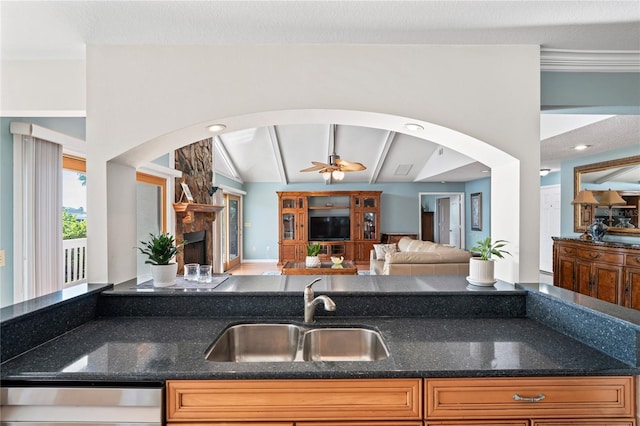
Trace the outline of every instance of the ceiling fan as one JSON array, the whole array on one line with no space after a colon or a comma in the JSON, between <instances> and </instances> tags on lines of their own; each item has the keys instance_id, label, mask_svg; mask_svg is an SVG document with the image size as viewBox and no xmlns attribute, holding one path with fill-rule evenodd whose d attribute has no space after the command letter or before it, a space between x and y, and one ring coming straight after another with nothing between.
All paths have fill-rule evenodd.
<instances>
[{"instance_id":1,"label":"ceiling fan","mask_svg":"<svg viewBox=\"0 0 640 426\"><path fill-rule=\"evenodd\" d=\"M365 170L366 168L363 164L356 162L351 162L340 158L335 149L335 142L336 124L330 126L329 137L329 148L332 152L329 156L328 163L312 161L313 166L305 169L300 170L300 172L311 172L318 171L323 177L328 184L332 178L333 179L340 182L344 177L344 172L352 172Z\"/></svg>"}]
</instances>

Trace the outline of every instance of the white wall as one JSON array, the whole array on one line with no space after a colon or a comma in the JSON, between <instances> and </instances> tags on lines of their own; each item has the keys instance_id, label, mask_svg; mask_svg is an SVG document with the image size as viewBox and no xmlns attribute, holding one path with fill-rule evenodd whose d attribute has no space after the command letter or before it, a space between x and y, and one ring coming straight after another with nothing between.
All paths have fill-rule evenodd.
<instances>
[{"instance_id":1,"label":"white wall","mask_svg":"<svg viewBox=\"0 0 640 426\"><path fill-rule=\"evenodd\" d=\"M2 95L0 103L1 115L5 117L84 117L86 112L86 94L85 61L81 60L16 61L3 60L1 64L1 74L0 87L2 87Z\"/></svg>"},{"instance_id":2,"label":"white wall","mask_svg":"<svg viewBox=\"0 0 640 426\"><path fill-rule=\"evenodd\" d=\"M136 255L127 233L135 234L135 203L111 203L106 191L111 179L104 164L110 161L134 166L207 135L204 128L207 123L226 122L229 130L257 125L278 124L301 119L295 114L276 114L280 111L319 109L337 121L345 120L339 111L353 111L349 123L389 125L393 130L404 131L401 124L407 120L437 124L424 133L445 146L462 151L492 167L492 236L511 241L514 257L498 263L497 276L508 281L538 281L538 198L529 195L539 193L539 46L456 46L300 45L295 46L239 46L149 47L88 46L87 58L88 207L94 220L89 222L89 280L93 282L118 281L135 277L135 261L118 269L117 277L113 272L114 253ZM114 230L103 225L116 209L120 220ZM324 119L319 111L311 111L307 122ZM136 186L133 174L129 183L120 178L117 185ZM261 112L270 112L279 122L264 123L270 116ZM519 193L529 194L525 207ZM380 114L357 114L361 110Z\"/></svg>"}]
</instances>

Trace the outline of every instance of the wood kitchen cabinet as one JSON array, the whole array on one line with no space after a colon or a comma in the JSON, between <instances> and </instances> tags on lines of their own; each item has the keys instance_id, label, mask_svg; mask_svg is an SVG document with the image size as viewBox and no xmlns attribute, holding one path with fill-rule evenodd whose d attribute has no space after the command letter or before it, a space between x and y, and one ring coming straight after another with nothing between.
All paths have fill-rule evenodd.
<instances>
[{"instance_id":1,"label":"wood kitchen cabinet","mask_svg":"<svg viewBox=\"0 0 640 426\"><path fill-rule=\"evenodd\" d=\"M528 421L532 425L545 426L576 425L592 426L617 425L633 425L635 413L635 391L632 377L609 376L605 377L467 378L457 379L425 379L425 425L460 425L464 424L477 425L526 425ZM495 419L504 419L506 423L496 423Z\"/></svg>"},{"instance_id":2,"label":"wood kitchen cabinet","mask_svg":"<svg viewBox=\"0 0 640 426\"><path fill-rule=\"evenodd\" d=\"M241 426L420 426L561 426L569 425L590 426L633 426L636 413L634 380L632 376L595 376L591 377L556 377L405 379L319 379L263 380L167 380L167 420L169 425L198 426L210 425Z\"/></svg>"},{"instance_id":3,"label":"wood kitchen cabinet","mask_svg":"<svg viewBox=\"0 0 640 426\"><path fill-rule=\"evenodd\" d=\"M640 310L640 249L629 244L618 243L609 245L580 240L554 238L554 285L609 302Z\"/></svg>"},{"instance_id":4,"label":"wood kitchen cabinet","mask_svg":"<svg viewBox=\"0 0 640 426\"><path fill-rule=\"evenodd\" d=\"M218 424L222 422L234 422L226 424L240 425L247 422L259 422L263 425L282 424L307 424L302 422L320 422L337 426L346 421L364 422L368 425L389 426L393 425L416 426L420 424L421 415L422 388L420 379L302 379L298 380L235 380L167 381L167 419L169 423L176 422L183 425Z\"/></svg>"}]
</instances>

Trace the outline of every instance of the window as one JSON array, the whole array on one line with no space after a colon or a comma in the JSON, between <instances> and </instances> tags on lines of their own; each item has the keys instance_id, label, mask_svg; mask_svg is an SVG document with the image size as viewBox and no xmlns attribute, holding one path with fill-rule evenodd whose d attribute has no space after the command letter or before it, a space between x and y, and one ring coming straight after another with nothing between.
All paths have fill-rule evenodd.
<instances>
[{"instance_id":1,"label":"window","mask_svg":"<svg viewBox=\"0 0 640 426\"><path fill-rule=\"evenodd\" d=\"M86 282L86 255L87 251L86 222L87 213L86 208L87 203L86 184L86 159L65 154L62 163L63 168L62 187L63 208L62 217L63 249L63 278L65 287Z\"/></svg>"}]
</instances>

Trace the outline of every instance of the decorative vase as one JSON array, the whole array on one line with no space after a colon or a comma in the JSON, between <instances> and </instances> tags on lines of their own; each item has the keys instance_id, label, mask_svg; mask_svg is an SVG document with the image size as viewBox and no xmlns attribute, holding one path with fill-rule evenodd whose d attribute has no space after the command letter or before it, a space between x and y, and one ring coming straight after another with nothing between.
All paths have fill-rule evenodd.
<instances>
[{"instance_id":1,"label":"decorative vase","mask_svg":"<svg viewBox=\"0 0 640 426\"><path fill-rule=\"evenodd\" d=\"M496 281L494 274L494 260L483 260L480 258L470 258L469 273L467 280L470 284L478 286L492 286Z\"/></svg>"},{"instance_id":2,"label":"decorative vase","mask_svg":"<svg viewBox=\"0 0 640 426\"><path fill-rule=\"evenodd\" d=\"M606 224L603 223L603 219L599 218L595 218L593 223L589 226L589 230L592 237L592 240L598 242L602 240L608 228Z\"/></svg>"},{"instance_id":3,"label":"decorative vase","mask_svg":"<svg viewBox=\"0 0 640 426\"><path fill-rule=\"evenodd\" d=\"M321 266L321 264L320 260L318 256L306 256L305 263L306 267L312 268Z\"/></svg>"},{"instance_id":4,"label":"decorative vase","mask_svg":"<svg viewBox=\"0 0 640 426\"><path fill-rule=\"evenodd\" d=\"M176 280L178 264L176 263L165 265L150 265L151 273L153 280L153 287L166 287L174 285Z\"/></svg>"}]
</instances>

